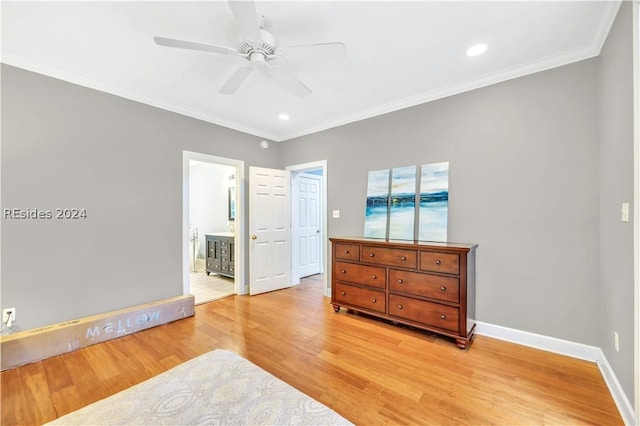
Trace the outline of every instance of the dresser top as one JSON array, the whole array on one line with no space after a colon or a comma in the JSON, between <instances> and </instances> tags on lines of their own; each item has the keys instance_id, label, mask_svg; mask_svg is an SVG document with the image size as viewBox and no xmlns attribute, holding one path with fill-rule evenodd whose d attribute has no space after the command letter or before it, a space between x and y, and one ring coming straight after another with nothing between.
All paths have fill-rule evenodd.
<instances>
[{"instance_id":1,"label":"dresser top","mask_svg":"<svg viewBox=\"0 0 640 426\"><path fill-rule=\"evenodd\" d=\"M479 245L475 244L446 242L422 241L396 240L360 237L330 237L329 240L333 242L353 243L360 244L360 243L365 244L406 247L417 248L441 248L456 249L465 251L474 250Z\"/></svg>"}]
</instances>

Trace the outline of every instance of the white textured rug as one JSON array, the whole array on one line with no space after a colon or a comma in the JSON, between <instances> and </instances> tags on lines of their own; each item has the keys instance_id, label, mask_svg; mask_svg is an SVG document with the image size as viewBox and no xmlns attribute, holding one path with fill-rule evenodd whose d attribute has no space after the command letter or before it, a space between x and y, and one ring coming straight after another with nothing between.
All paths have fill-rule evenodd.
<instances>
[{"instance_id":1,"label":"white textured rug","mask_svg":"<svg viewBox=\"0 0 640 426\"><path fill-rule=\"evenodd\" d=\"M332 410L270 374L233 352L218 349L195 358L135 386L52 421L50 425L188 425L199 424L218 425L351 425L348 421Z\"/></svg>"}]
</instances>

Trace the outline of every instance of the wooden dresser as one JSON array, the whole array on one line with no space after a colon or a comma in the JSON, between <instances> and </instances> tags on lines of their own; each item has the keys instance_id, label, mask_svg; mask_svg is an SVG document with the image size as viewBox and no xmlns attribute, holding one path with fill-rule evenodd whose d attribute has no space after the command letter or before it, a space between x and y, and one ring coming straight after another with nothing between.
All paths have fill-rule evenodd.
<instances>
[{"instance_id":1,"label":"wooden dresser","mask_svg":"<svg viewBox=\"0 0 640 426\"><path fill-rule=\"evenodd\" d=\"M459 348L465 349L475 330L475 244L465 244L387 240L363 238L330 238L332 245L332 294L331 303L337 313L343 307L454 338Z\"/></svg>"}]
</instances>

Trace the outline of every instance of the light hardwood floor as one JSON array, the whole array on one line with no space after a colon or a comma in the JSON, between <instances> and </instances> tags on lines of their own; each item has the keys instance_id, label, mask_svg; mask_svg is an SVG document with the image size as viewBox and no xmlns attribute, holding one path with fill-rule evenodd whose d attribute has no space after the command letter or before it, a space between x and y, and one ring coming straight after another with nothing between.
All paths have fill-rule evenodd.
<instances>
[{"instance_id":1,"label":"light hardwood floor","mask_svg":"<svg viewBox=\"0 0 640 426\"><path fill-rule=\"evenodd\" d=\"M469 348L463 352L449 339L347 312L334 313L328 299L323 297L319 277L313 277L292 288L256 296L235 296L196 306L196 316L3 372L1 376L1 425L41 424L145 380L196 356L216 348L232 350L359 425L420 424L520 425L565 424L621 425L622 420L595 364L476 335Z\"/></svg>"}]
</instances>

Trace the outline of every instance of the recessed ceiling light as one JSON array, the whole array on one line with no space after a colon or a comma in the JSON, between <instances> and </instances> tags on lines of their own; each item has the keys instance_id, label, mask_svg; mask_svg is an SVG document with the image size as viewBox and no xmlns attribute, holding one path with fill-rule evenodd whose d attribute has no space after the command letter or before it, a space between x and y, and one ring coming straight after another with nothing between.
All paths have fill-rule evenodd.
<instances>
[{"instance_id":1,"label":"recessed ceiling light","mask_svg":"<svg viewBox=\"0 0 640 426\"><path fill-rule=\"evenodd\" d=\"M466 51L466 55L471 57L473 56L477 56L482 54L487 50L488 46L485 44L477 44L472 46Z\"/></svg>"},{"instance_id":2,"label":"recessed ceiling light","mask_svg":"<svg viewBox=\"0 0 640 426\"><path fill-rule=\"evenodd\" d=\"M278 118L281 120L289 120L290 118L289 114L283 113L278 116Z\"/></svg>"}]
</instances>

